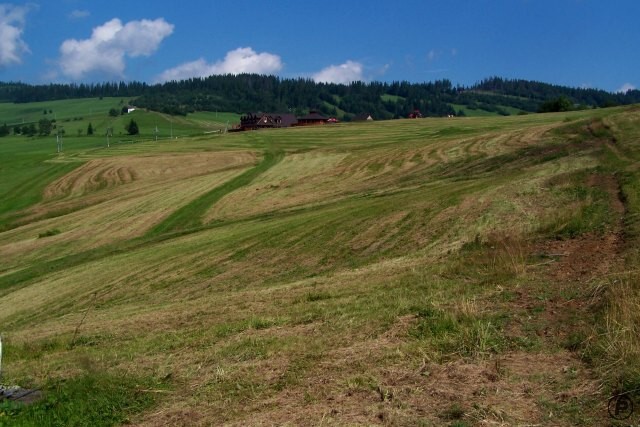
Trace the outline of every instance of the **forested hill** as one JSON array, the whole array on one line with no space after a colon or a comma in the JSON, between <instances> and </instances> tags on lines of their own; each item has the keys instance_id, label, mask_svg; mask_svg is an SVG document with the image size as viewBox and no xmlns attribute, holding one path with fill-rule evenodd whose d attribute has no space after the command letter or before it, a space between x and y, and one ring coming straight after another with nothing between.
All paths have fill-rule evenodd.
<instances>
[{"instance_id":1,"label":"forested hill","mask_svg":"<svg viewBox=\"0 0 640 427\"><path fill-rule=\"evenodd\" d=\"M284 79L273 76L245 74L241 75L219 75L153 85L138 82L116 83L31 85L19 83L0 83L0 101L20 103L64 99L109 96L131 97L136 106L180 116L195 111L231 111L239 113L258 111L290 112L301 114L312 108L347 121L362 113L370 114L378 120L405 117L418 109L424 116L463 115L472 111L481 111L506 115L527 112L599 107L640 103L640 90L635 90L622 94L593 89L572 88L525 80L509 80L495 77L484 80L470 87L455 86L448 80L423 83L397 82L355 82L349 85L317 83L308 79Z\"/></svg>"}]
</instances>

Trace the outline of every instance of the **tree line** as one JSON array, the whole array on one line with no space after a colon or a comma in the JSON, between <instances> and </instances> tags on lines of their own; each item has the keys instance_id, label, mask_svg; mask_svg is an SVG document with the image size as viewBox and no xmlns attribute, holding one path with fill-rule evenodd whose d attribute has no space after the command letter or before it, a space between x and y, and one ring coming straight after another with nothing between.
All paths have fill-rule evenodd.
<instances>
[{"instance_id":1,"label":"tree line","mask_svg":"<svg viewBox=\"0 0 640 427\"><path fill-rule=\"evenodd\" d=\"M312 109L347 121L365 112L377 119L388 119L406 117L417 109L425 116L465 115L461 106L471 109L480 109L508 115L511 108L526 112L546 111L557 105L568 109L603 107L640 103L640 91L634 90L623 93L612 93L595 89L573 88L526 80L512 80L494 77L483 80L469 87L455 86L448 80L418 83L402 81L386 82L354 82L348 85L316 82L310 79L299 78L295 79L252 74L216 75L152 85L136 82L31 85L20 83L0 83L0 101L18 103L92 97L132 97L136 106L174 115L184 115L197 111L227 111L239 113L266 111L285 113L303 114Z\"/></svg>"},{"instance_id":2,"label":"tree line","mask_svg":"<svg viewBox=\"0 0 640 427\"><path fill-rule=\"evenodd\" d=\"M38 135L39 136L48 136L52 133L60 135L64 135L65 131L63 127L58 127L55 119L50 120L45 118L38 120L38 123L30 123L19 125L9 126L5 123L0 126L0 137L4 137L9 135L13 132L14 135L21 135L31 137ZM90 136L94 134L93 124L90 122L87 127L86 131L86 135Z\"/></svg>"},{"instance_id":3,"label":"tree line","mask_svg":"<svg viewBox=\"0 0 640 427\"><path fill-rule=\"evenodd\" d=\"M111 82L84 84L59 84L33 85L17 82L0 82L0 102L27 103L70 99L87 98L112 97L136 97L144 93L150 87L146 83L136 82Z\"/></svg>"}]
</instances>

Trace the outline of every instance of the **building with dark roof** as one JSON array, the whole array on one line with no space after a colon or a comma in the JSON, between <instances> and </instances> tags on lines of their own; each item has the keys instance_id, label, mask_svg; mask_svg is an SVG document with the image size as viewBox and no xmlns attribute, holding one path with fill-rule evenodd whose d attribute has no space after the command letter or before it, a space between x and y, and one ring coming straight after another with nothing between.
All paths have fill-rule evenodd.
<instances>
[{"instance_id":1,"label":"building with dark roof","mask_svg":"<svg viewBox=\"0 0 640 427\"><path fill-rule=\"evenodd\" d=\"M241 130L253 130L271 128L282 128L294 126L298 124L297 118L292 114L264 113L251 113L241 117L241 120L239 128Z\"/></svg>"},{"instance_id":2,"label":"building with dark roof","mask_svg":"<svg viewBox=\"0 0 640 427\"><path fill-rule=\"evenodd\" d=\"M297 126L319 125L327 123L328 118L316 111L312 110L310 113L297 119L298 121Z\"/></svg>"}]
</instances>

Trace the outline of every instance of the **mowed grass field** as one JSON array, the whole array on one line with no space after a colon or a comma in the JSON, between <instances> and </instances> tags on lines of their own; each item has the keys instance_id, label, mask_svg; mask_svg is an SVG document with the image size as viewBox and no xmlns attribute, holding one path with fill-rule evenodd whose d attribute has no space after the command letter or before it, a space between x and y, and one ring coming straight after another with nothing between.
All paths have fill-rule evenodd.
<instances>
[{"instance_id":1,"label":"mowed grass field","mask_svg":"<svg viewBox=\"0 0 640 427\"><path fill-rule=\"evenodd\" d=\"M57 154L49 138L8 137L0 140L3 155L0 220L0 329L3 339L2 383L42 389L45 399L28 407L0 402L0 425L454 425L599 425L615 423L607 411L608 397L640 387L638 284L640 109L632 107L528 116L406 120L236 133L205 133L214 113L184 118L184 137L155 141L152 133L106 147L103 136L67 138L64 153ZM135 112L145 126L165 116ZM177 127L180 119L165 117Z\"/></svg>"}]
</instances>

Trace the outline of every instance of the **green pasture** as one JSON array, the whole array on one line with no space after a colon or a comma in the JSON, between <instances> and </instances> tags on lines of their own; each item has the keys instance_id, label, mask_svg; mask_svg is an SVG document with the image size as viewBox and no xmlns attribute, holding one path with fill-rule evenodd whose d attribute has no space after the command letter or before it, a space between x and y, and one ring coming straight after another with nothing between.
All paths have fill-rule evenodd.
<instances>
[{"instance_id":1,"label":"green pasture","mask_svg":"<svg viewBox=\"0 0 640 427\"><path fill-rule=\"evenodd\" d=\"M397 102L405 99L405 98L400 96L387 94L383 94L385 95L381 95L381 99L386 102Z\"/></svg>"},{"instance_id":2,"label":"green pasture","mask_svg":"<svg viewBox=\"0 0 640 427\"><path fill-rule=\"evenodd\" d=\"M42 119L54 120L57 127L64 129L67 137L86 136L86 131L90 122L93 126L95 135L105 136L107 128L112 128L113 135L118 136L126 135L125 126L132 118L139 122L141 135L147 137L155 137L157 128L159 137L168 138L172 135L177 136L182 136L200 133L218 131L226 128L229 122L229 128L238 123L240 116L234 113L222 112L199 112L190 114L186 117L178 116L171 116L142 110L138 110L130 114L120 115L122 108L135 103L135 99L106 97L95 98L38 102L22 104L0 103L0 124L6 124L10 127L32 123L37 124ZM118 111L118 116L112 118L108 113L112 108Z\"/></svg>"},{"instance_id":3,"label":"green pasture","mask_svg":"<svg viewBox=\"0 0 640 427\"><path fill-rule=\"evenodd\" d=\"M496 112L488 111L479 108L477 109L473 109L469 108L469 106L461 104L451 104L455 111L463 111L466 117L493 117L500 116L500 114ZM513 107L505 106L497 106L511 115L517 115L523 111Z\"/></svg>"},{"instance_id":4,"label":"green pasture","mask_svg":"<svg viewBox=\"0 0 640 427\"><path fill-rule=\"evenodd\" d=\"M85 118L103 116L107 116L110 109L115 108L118 112L129 103L130 98L118 98L106 97L101 99L96 98L92 98L73 100L63 100L27 103L23 104L4 103L0 103L0 123L5 123L9 126L28 123L35 123L44 118L51 120L55 120L67 123L71 121L81 121ZM43 114L46 110L47 114Z\"/></svg>"}]
</instances>

